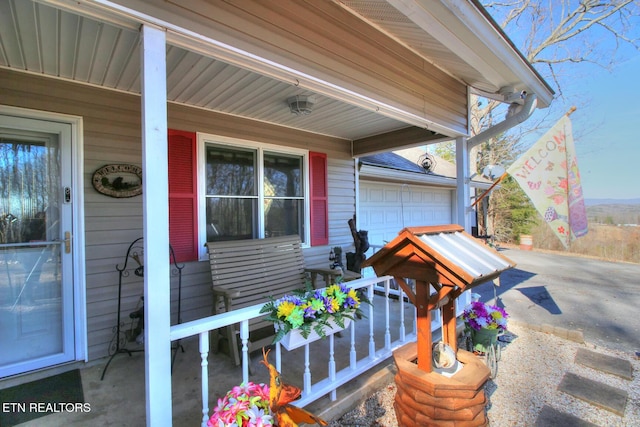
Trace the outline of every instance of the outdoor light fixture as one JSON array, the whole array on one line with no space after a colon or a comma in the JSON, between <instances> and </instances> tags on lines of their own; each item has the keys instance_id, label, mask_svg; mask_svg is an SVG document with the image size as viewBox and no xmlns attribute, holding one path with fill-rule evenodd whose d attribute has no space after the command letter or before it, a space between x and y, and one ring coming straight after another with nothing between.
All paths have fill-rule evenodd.
<instances>
[{"instance_id":1,"label":"outdoor light fixture","mask_svg":"<svg viewBox=\"0 0 640 427\"><path fill-rule=\"evenodd\" d=\"M434 170L436 165L436 161L434 157L428 153L423 153L420 157L417 162L417 164L423 168L427 173L435 171Z\"/></svg>"},{"instance_id":2,"label":"outdoor light fixture","mask_svg":"<svg viewBox=\"0 0 640 427\"><path fill-rule=\"evenodd\" d=\"M289 106L291 113L300 116L304 116L309 115L312 111L313 107L315 103L315 97L306 95L298 95L287 98L287 103Z\"/></svg>"}]
</instances>

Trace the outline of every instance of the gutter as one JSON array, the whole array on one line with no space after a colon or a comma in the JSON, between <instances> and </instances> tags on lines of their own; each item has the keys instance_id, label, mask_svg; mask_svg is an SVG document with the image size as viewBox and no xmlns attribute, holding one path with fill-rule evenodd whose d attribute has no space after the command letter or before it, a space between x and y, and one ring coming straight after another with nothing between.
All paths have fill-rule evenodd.
<instances>
[{"instance_id":1,"label":"gutter","mask_svg":"<svg viewBox=\"0 0 640 427\"><path fill-rule=\"evenodd\" d=\"M467 140L468 150L491 138L502 133L527 120L533 113L537 107L537 96L534 94L530 94L525 97L524 102L520 111L508 116L505 120L489 128Z\"/></svg>"},{"instance_id":2,"label":"gutter","mask_svg":"<svg viewBox=\"0 0 640 427\"><path fill-rule=\"evenodd\" d=\"M456 188L456 178L446 176L422 173L411 172L374 165L362 164L359 174L360 179L368 181L379 181L399 183L408 183L418 185L424 185L438 187L442 187L453 190ZM486 182L471 180L469 184L472 187L486 190L491 187L492 182Z\"/></svg>"}]
</instances>

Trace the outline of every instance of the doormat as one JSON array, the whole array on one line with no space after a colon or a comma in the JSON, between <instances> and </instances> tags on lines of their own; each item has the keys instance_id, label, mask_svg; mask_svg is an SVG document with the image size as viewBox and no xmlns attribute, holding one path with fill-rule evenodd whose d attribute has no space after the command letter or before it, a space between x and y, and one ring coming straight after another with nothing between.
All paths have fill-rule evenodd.
<instances>
[{"instance_id":1,"label":"doormat","mask_svg":"<svg viewBox=\"0 0 640 427\"><path fill-rule=\"evenodd\" d=\"M80 372L76 369L61 374L16 386L0 390L0 427L9 427L54 413L67 412L81 412L89 410L84 402L84 398Z\"/></svg>"}]
</instances>

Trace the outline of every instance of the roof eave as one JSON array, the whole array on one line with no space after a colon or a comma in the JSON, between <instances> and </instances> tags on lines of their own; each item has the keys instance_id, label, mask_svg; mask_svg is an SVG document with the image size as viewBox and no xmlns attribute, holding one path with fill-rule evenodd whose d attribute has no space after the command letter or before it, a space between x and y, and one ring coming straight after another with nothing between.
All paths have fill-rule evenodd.
<instances>
[{"instance_id":1,"label":"roof eave","mask_svg":"<svg viewBox=\"0 0 640 427\"><path fill-rule=\"evenodd\" d=\"M483 94L494 94L493 98L505 101L499 90L504 87L513 87L518 91L525 90L538 95L538 107L547 108L553 99L554 91L533 67L479 2L478 0L461 1L457 0L385 0L392 5L472 68L492 82L493 88L481 87L471 82L465 82L472 88Z\"/></svg>"}]
</instances>

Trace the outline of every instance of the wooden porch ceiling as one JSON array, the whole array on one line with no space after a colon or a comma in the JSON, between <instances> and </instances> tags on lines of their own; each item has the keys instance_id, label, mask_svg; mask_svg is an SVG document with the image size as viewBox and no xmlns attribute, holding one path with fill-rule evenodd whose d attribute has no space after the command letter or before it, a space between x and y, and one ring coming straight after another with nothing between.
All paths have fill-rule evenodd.
<instances>
[{"instance_id":1,"label":"wooden porch ceiling","mask_svg":"<svg viewBox=\"0 0 640 427\"><path fill-rule=\"evenodd\" d=\"M175 38L168 38L167 53L167 100L171 102L343 139L352 146L353 155L358 156L454 138L465 133L422 119L399 105L388 104L383 108L367 96L349 96L349 90L343 93L331 93L331 84L325 85L325 91L313 91L275 74L240 66L224 57L212 55L195 45L185 45ZM140 94L140 22L122 13L116 13L103 6L103 2L58 0L1 0L0 5L0 67L18 71L42 75L129 93ZM428 59L463 84L475 83L483 90L490 90L513 77L512 73L504 77L485 74L481 83L482 67L470 67L456 55L442 50L437 39L429 36L419 25L405 21L404 15L392 6L395 1L377 0L372 2L337 2L364 21L379 28L379 21L389 17L388 26L380 32L404 41L405 48L413 50L417 40L422 36L426 48L419 54L427 56L439 51L441 56ZM317 100L312 113L307 116L296 116L289 111L286 99L292 95L312 94ZM370 7L385 6L381 13L372 14ZM155 2L142 0L131 4L142 5Z\"/></svg>"}]
</instances>

